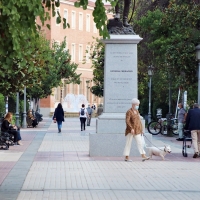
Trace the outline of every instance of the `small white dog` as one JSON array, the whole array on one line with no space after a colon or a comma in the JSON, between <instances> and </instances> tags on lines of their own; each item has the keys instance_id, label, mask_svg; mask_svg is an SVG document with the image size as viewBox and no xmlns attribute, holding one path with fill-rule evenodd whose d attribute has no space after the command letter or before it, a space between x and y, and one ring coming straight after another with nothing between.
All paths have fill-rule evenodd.
<instances>
[{"instance_id":1,"label":"small white dog","mask_svg":"<svg viewBox=\"0 0 200 200\"><path fill-rule=\"evenodd\" d=\"M171 149L169 145L166 146L166 145L163 147L147 147L145 148L149 149L149 156L151 159L154 154L154 156L158 156L162 157L163 161L164 160L166 159L164 158L167 153L171 153Z\"/></svg>"}]
</instances>

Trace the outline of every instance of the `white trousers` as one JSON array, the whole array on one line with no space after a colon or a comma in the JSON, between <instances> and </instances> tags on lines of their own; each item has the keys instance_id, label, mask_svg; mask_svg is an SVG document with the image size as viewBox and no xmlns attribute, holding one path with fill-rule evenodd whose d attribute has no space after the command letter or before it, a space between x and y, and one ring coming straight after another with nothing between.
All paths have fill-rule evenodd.
<instances>
[{"instance_id":1,"label":"white trousers","mask_svg":"<svg viewBox=\"0 0 200 200\"><path fill-rule=\"evenodd\" d=\"M133 136L136 142L137 146L137 147L141 155L142 154L146 154L144 150L144 146L141 134L134 135L130 133L126 135L126 144L125 146L123 155L125 156L129 156L130 154L130 152Z\"/></svg>"},{"instance_id":2,"label":"white trousers","mask_svg":"<svg viewBox=\"0 0 200 200\"><path fill-rule=\"evenodd\" d=\"M199 154L200 150L200 130L192 130L191 132L192 142L195 154L197 151Z\"/></svg>"}]
</instances>

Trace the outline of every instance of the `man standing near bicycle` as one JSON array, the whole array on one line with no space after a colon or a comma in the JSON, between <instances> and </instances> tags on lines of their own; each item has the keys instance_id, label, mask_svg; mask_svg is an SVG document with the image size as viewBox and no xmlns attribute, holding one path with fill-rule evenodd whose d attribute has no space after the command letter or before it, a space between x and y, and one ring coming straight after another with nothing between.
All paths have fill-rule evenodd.
<instances>
[{"instance_id":1,"label":"man standing near bicycle","mask_svg":"<svg viewBox=\"0 0 200 200\"><path fill-rule=\"evenodd\" d=\"M185 122L186 116L186 112L184 108L183 109L183 105L184 104L180 103L178 105L178 128L179 138L175 139L178 141L183 141L183 126Z\"/></svg>"}]
</instances>

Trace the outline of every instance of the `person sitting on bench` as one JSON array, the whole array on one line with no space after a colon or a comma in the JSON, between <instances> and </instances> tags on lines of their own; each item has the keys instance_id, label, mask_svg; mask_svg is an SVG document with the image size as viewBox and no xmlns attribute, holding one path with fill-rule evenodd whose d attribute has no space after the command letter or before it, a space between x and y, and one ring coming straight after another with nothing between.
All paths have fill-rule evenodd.
<instances>
[{"instance_id":1,"label":"person sitting on bench","mask_svg":"<svg viewBox=\"0 0 200 200\"><path fill-rule=\"evenodd\" d=\"M10 134L14 135L14 144L17 145L24 145L21 142L20 128L14 125L11 125L12 119L12 115L13 117L12 113L8 112L5 117L2 123L1 127L1 131L4 132L8 132Z\"/></svg>"},{"instance_id":2,"label":"person sitting on bench","mask_svg":"<svg viewBox=\"0 0 200 200\"><path fill-rule=\"evenodd\" d=\"M33 128L37 126L38 124L37 119L32 115L32 111L30 110L29 109L27 116L28 114L28 118L32 120L32 124Z\"/></svg>"}]
</instances>

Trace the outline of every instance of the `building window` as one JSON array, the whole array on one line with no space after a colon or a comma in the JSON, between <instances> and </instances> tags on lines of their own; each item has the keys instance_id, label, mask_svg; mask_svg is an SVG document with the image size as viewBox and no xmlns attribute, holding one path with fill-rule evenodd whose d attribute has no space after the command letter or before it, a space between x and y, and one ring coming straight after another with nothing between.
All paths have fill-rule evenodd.
<instances>
[{"instance_id":1,"label":"building window","mask_svg":"<svg viewBox=\"0 0 200 200\"><path fill-rule=\"evenodd\" d=\"M71 21L72 19L71 24L71 28L74 29L76 28L76 13L77 12L73 11L72 12Z\"/></svg>"},{"instance_id":2,"label":"building window","mask_svg":"<svg viewBox=\"0 0 200 200\"><path fill-rule=\"evenodd\" d=\"M96 23L94 21L93 26L93 32L96 33L97 33Z\"/></svg>"},{"instance_id":3,"label":"building window","mask_svg":"<svg viewBox=\"0 0 200 200\"><path fill-rule=\"evenodd\" d=\"M67 84L64 84L64 85L63 98L65 98L67 94Z\"/></svg>"},{"instance_id":4,"label":"building window","mask_svg":"<svg viewBox=\"0 0 200 200\"><path fill-rule=\"evenodd\" d=\"M71 60L74 61L75 61L75 45L76 44L72 43L71 48Z\"/></svg>"},{"instance_id":5,"label":"building window","mask_svg":"<svg viewBox=\"0 0 200 200\"><path fill-rule=\"evenodd\" d=\"M90 46L88 44L86 47L86 62L89 63L90 63Z\"/></svg>"},{"instance_id":6,"label":"building window","mask_svg":"<svg viewBox=\"0 0 200 200\"><path fill-rule=\"evenodd\" d=\"M59 100L60 92L60 88L58 86L55 90L55 100Z\"/></svg>"},{"instance_id":7,"label":"building window","mask_svg":"<svg viewBox=\"0 0 200 200\"><path fill-rule=\"evenodd\" d=\"M83 45L81 43L79 46L79 62L82 62L83 58Z\"/></svg>"},{"instance_id":8,"label":"building window","mask_svg":"<svg viewBox=\"0 0 200 200\"><path fill-rule=\"evenodd\" d=\"M57 12L60 12L60 9L58 8L56 8L55 11L56 12L55 19L56 26L60 26L60 24L57 24L56 21L57 17L59 16Z\"/></svg>"},{"instance_id":9,"label":"building window","mask_svg":"<svg viewBox=\"0 0 200 200\"><path fill-rule=\"evenodd\" d=\"M71 94L75 94L75 86L72 82L70 85L70 92Z\"/></svg>"},{"instance_id":10,"label":"building window","mask_svg":"<svg viewBox=\"0 0 200 200\"><path fill-rule=\"evenodd\" d=\"M86 17L86 31L89 32L90 32L90 14L87 14Z\"/></svg>"},{"instance_id":11,"label":"building window","mask_svg":"<svg viewBox=\"0 0 200 200\"><path fill-rule=\"evenodd\" d=\"M83 13L79 13L79 30L83 30Z\"/></svg>"},{"instance_id":12,"label":"building window","mask_svg":"<svg viewBox=\"0 0 200 200\"><path fill-rule=\"evenodd\" d=\"M82 83L84 82L80 81L79 88L79 94L83 94L83 89L82 91L83 84Z\"/></svg>"},{"instance_id":13,"label":"building window","mask_svg":"<svg viewBox=\"0 0 200 200\"><path fill-rule=\"evenodd\" d=\"M66 9L64 9L64 18L66 19L66 23L68 23L68 10Z\"/></svg>"},{"instance_id":14,"label":"building window","mask_svg":"<svg viewBox=\"0 0 200 200\"><path fill-rule=\"evenodd\" d=\"M69 51L68 50L68 43L66 41L66 47L64 49L65 52Z\"/></svg>"}]
</instances>

